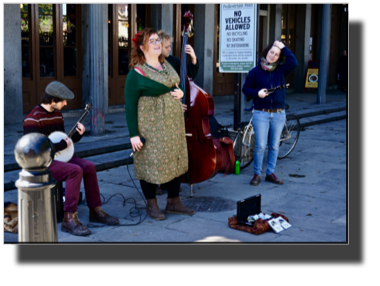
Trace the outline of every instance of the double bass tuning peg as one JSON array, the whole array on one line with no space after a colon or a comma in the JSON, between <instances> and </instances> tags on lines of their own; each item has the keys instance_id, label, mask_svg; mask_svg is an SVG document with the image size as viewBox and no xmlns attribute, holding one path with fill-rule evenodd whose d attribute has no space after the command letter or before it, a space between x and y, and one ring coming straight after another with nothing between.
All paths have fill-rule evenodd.
<instances>
[{"instance_id":1,"label":"double bass tuning peg","mask_svg":"<svg viewBox=\"0 0 380 286\"><path fill-rule=\"evenodd\" d=\"M194 34L194 28L192 24L192 20L191 23L189 25L188 34L188 38L192 37Z\"/></svg>"}]
</instances>

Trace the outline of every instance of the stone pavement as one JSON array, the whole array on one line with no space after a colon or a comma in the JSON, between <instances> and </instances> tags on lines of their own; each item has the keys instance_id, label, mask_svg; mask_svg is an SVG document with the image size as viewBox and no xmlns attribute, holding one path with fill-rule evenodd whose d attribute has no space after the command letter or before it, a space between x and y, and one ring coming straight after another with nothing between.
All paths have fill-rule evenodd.
<instances>
[{"instance_id":1,"label":"stone pavement","mask_svg":"<svg viewBox=\"0 0 380 286\"><path fill-rule=\"evenodd\" d=\"M144 209L141 213L142 223L132 226L108 226L97 228L91 228L92 234L86 237L77 237L60 231L60 222L58 226L58 238L61 243L82 242L118 242L122 243L137 242L346 242L346 152L347 146L346 119L307 127L301 132L299 140L294 150L288 157L277 162L276 175L284 181L284 185L280 186L265 182L265 157L260 185L255 187L248 184L253 174L253 164L241 171L241 175L228 175L218 174L208 181L194 185L194 197L190 198L190 187L182 183L181 199L185 205L193 207L196 211L193 216L185 216L170 214L162 221L156 221L146 217ZM98 172L98 177L101 193L106 201L114 195L102 208L110 214L119 218L121 224L136 224L140 218L136 214L134 199L138 207L144 207L142 196L134 187L133 181L140 190L140 184L134 178L133 164ZM262 201L261 206L264 213L278 212L287 216L292 227L278 234L271 231L258 236L229 228L227 219L236 213L236 201L252 196L261 193ZM290 106L288 113L303 114L303 113L346 106L346 95L336 91L330 91L327 96L327 104L316 104L316 93L294 94L287 94L287 102ZM107 114L105 118L107 134L101 137L84 136L80 143L85 144L101 140L128 136L124 113ZM222 125L233 124L233 96L214 97L216 118ZM11 155L18 138L22 136L22 126L5 126L4 139L5 143L4 150L5 155ZM79 218L84 225L88 224L88 208L83 204L78 206ZM17 190L4 191L4 201L17 202ZM4 233L4 242L17 242L17 234ZM164 210L166 203L166 191L163 195L157 197L160 209ZM78 119L66 116L65 120L67 131ZM289 174L300 174L306 177L290 177ZM247 111L243 119L249 121L250 115ZM89 131L89 122L88 117L84 124ZM305 122L313 118L304 118ZM128 199L124 207L123 200Z\"/></svg>"}]
</instances>

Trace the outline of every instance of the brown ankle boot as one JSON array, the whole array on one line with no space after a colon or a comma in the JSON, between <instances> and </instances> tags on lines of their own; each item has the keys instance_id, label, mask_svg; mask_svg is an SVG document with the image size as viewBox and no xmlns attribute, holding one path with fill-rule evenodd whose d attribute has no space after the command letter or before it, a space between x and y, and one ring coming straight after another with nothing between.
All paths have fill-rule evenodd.
<instances>
[{"instance_id":1,"label":"brown ankle boot","mask_svg":"<svg viewBox=\"0 0 380 286\"><path fill-rule=\"evenodd\" d=\"M180 197L175 197L177 198L167 198L167 205L165 209L165 212L171 214L175 214L192 215L194 214L194 210L188 208L183 205L180 199Z\"/></svg>"},{"instance_id":2,"label":"brown ankle boot","mask_svg":"<svg viewBox=\"0 0 380 286\"><path fill-rule=\"evenodd\" d=\"M96 222L105 224L110 225L117 225L119 222L119 220L109 215L100 208L101 207L98 207L94 208L90 208L89 215L89 221L92 222Z\"/></svg>"},{"instance_id":3,"label":"brown ankle boot","mask_svg":"<svg viewBox=\"0 0 380 286\"><path fill-rule=\"evenodd\" d=\"M153 198L155 199L151 199L147 200L147 214L152 218L156 220L164 220L165 218L164 214L161 212L157 204L157 198Z\"/></svg>"},{"instance_id":4,"label":"brown ankle boot","mask_svg":"<svg viewBox=\"0 0 380 286\"><path fill-rule=\"evenodd\" d=\"M91 232L87 227L83 226L81 222L80 222L76 211L75 213L71 212L64 212L64 215L63 220L61 226L61 231L68 232L73 235L82 236L86 236L90 234L91 234Z\"/></svg>"}]
</instances>

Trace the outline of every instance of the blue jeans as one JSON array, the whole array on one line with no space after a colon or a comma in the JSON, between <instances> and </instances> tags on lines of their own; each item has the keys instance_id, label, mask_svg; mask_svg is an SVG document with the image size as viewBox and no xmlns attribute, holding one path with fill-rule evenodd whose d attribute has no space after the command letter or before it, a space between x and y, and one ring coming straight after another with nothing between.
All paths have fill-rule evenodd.
<instances>
[{"instance_id":1,"label":"blue jeans","mask_svg":"<svg viewBox=\"0 0 380 286\"><path fill-rule=\"evenodd\" d=\"M263 111L258 110L254 110L252 122L255 134L254 166L254 174L261 175L262 166L264 154L268 142L268 146L267 169L266 174L269 175L273 173L275 168L278 154L281 134L286 120L285 110L282 110L281 113L271 113Z\"/></svg>"}]
</instances>

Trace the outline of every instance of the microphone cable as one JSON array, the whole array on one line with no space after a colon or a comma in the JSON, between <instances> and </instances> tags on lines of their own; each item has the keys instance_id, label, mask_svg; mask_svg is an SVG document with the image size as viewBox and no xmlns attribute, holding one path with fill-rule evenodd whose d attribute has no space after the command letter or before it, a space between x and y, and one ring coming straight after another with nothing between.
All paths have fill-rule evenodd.
<instances>
[{"instance_id":1,"label":"microphone cable","mask_svg":"<svg viewBox=\"0 0 380 286\"><path fill-rule=\"evenodd\" d=\"M103 201L102 200L102 205L106 204L114 197L118 195L120 195L123 199L123 207L128 203L126 202L131 203L135 206L130 209L129 216L133 218L138 217L140 218L138 222L137 223L129 224L118 224L113 226L134 226L142 223L147 217L147 215L145 211L145 216L142 220L142 214L141 210L146 210L147 208L145 197L142 194L139 189L136 185L130 173L129 168L129 164L131 164L131 160L134 154L133 150L128 159L127 165L127 170L131 180L134 186L141 197L146 207L142 206L137 206L137 201L133 198L126 198L120 193L113 194L113 195L108 198L108 200L105 200L105 197L101 194ZM108 226L110 226L105 224L99 225L95 225L91 223L86 225L91 228L95 228ZM145 138L141 137L140 138L141 141L144 145L145 141ZM84 199L82 204L87 205L85 199ZM129 202L130 199L133 202ZM128 219L126 217L122 219Z\"/></svg>"}]
</instances>

